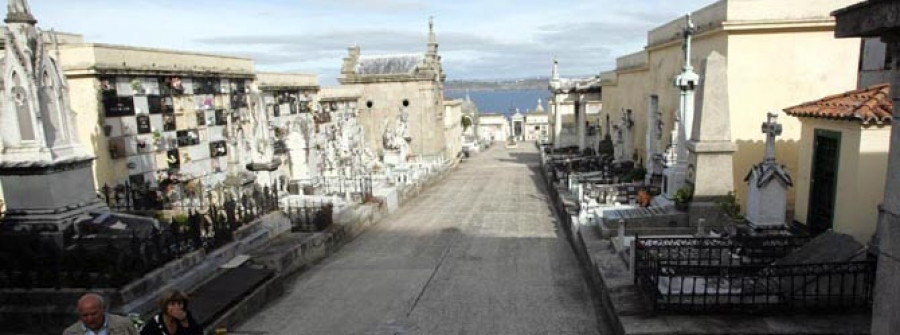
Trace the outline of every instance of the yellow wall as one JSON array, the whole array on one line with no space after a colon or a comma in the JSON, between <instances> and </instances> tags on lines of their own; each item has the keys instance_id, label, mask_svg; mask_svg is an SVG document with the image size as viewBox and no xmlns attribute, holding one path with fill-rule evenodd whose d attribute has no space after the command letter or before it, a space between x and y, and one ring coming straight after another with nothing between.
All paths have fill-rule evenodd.
<instances>
[{"instance_id":1,"label":"yellow wall","mask_svg":"<svg viewBox=\"0 0 900 335\"><path fill-rule=\"evenodd\" d=\"M103 119L99 98L99 81L93 77L79 77L77 78L68 78L70 103L78 126L79 141L87 151L96 157L93 165L96 187L101 187L105 185L116 185L122 176L128 176L127 159L114 160L110 159L108 141L102 130Z\"/></svg>"},{"instance_id":2,"label":"yellow wall","mask_svg":"<svg viewBox=\"0 0 900 335\"><path fill-rule=\"evenodd\" d=\"M890 134L890 127L876 127L862 128L858 122L806 118L802 118L802 132L798 147L798 166L794 177L795 181L796 205L794 220L801 223L807 223L814 140L816 129L830 130L842 133L839 157L838 178L833 225L836 232L852 235L858 242L867 243L875 231L878 216L877 207L882 200L887 169L887 156Z\"/></svg>"},{"instance_id":3,"label":"yellow wall","mask_svg":"<svg viewBox=\"0 0 900 335\"><path fill-rule=\"evenodd\" d=\"M766 113L854 88L856 84L856 69L859 56L859 39L833 39L833 22L824 25L820 22L788 27L777 25L733 23L724 22L725 28L711 28L697 34L693 40L691 62L695 72L702 74L702 60L714 50L727 58L732 141L739 146L733 161L733 176L737 195L745 205L747 190L743 179L751 166L762 160L765 138L760 130L760 125L766 118ZM617 71L602 74L604 114L609 113L613 120L618 120L621 108L632 109L635 123L632 139L641 159L646 160L645 146L647 114L650 94L658 95L664 126L662 139L658 147L661 152L670 142L670 134L679 99L679 91L671 84L683 65L683 53L680 39L672 39L649 46L646 50L620 58ZM800 137L800 124L795 118L783 117L779 121L784 124L784 131L776 145L777 159L793 173L797 170L797 141ZM789 192L788 209L792 208L794 193ZM668 25L658 29L669 29Z\"/></svg>"},{"instance_id":4,"label":"yellow wall","mask_svg":"<svg viewBox=\"0 0 900 335\"><path fill-rule=\"evenodd\" d=\"M836 93L855 89L860 46L860 39L834 39L832 30L813 29L812 31L774 31L763 33L742 31L729 34L728 74L732 140L739 146L734 156L733 169L738 198L746 199L746 185L742 180L752 165L761 162L764 152L765 138L760 129L760 125L766 118L766 113L779 111L783 108L818 99ZM783 132L776 143L776 157L781 164L785 164L790 172L795 173L797 169L797 142L800 138L801 128L799 120L782 114L778 121L783 125ZM788 209L794 202L796 193L788 192Z\"/></svg>"}]
</instances>

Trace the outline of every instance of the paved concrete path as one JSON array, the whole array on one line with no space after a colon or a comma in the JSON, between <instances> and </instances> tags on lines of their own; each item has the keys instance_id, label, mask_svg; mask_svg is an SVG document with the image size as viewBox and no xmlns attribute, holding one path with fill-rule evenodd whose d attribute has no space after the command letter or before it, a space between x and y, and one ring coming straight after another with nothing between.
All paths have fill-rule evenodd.
<instances>
[{"instance_id":1,"label":"paved concrete path","mask_svg":"<svg viewBox=\"0 0 900 335\"><path fill-rule=\"evenodd\" d=\"M285 295L238 328L239 332L263 334L596 334L598 330L593 303L574 254L555 222L539 172L539 157L532 143L522 143L518 149L507 149L498 145L463 163L443 181L431 187L322 263L293 279Z\"/></svg>"}]
</instances>

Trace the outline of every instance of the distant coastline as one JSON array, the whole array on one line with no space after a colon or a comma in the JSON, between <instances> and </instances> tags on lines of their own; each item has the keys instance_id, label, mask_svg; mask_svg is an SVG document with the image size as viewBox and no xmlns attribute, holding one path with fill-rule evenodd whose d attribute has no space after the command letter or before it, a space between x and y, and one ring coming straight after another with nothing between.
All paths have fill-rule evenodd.
<instances>
[{"instance_id":1,"label":"distant coastline","mask_svg":"<svg viewBox=\"0 0 900 335\"><path fill-rule=\"evenodd\" d=\"M457 80L445 82L444 87L445 91L508 91L531 90L547 90L548 82L548 78L535 78L531 79L509 80L497 80L493 81L483 80Z\"/></svg>"},{"instance_id":2,"label":"distant coastline","mask_svg":"<svg viewBox=\"0 0 900 335\"><path fill-rule=\"evenodd\" d=\"M546 88L538 89L500 89L498 88L490 89L453 90L449 90L445 89L445 99L464 99L467 95L475 104L481 113L497 113L512 116L517 108L523 113L534 110L536 108L539 98L542 102L542 106L546 111L547 105L547 99L550 95L550 91Z\"/></svg>"}]
</instances>

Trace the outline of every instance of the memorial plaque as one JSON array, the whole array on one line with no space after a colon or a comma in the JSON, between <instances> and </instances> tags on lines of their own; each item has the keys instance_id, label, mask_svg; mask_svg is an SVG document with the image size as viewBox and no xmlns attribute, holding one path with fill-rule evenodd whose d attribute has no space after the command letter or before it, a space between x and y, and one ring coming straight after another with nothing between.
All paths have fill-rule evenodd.
<instances>
[{"instance_id":1,"label":"memorial plaque","mask_svg":"<svg viewBox=\"0 0 900 335\"><path fill-rule=\"evenodd\" d=\"M160 88L158 79L154 77L142 77L140 79L141 85L144 89L147 95L160 95Z\"/></svg>"},{"instance_id":2,"label":"memorial plaque","mask_svg":"<svg viewBox=\"0 0 900 335\"><path fill-rule=\"evenodd\" d=\"M227 114L225 110L216 110L215 113L215 124L221 126L227 125L227 120L228 112Z\"/></svg>"},{"instance_id":3,"label":"memorial plaque","mask_svg":"<svg viewBox=\"0 0 900 335\"><path fill-rule=\"evenodd\" d=\"M168 77L163 79L163 82L161 88L161 95L181 95L185 93L184 83L180 77Z\"/></svg>"},{"instance_id":4,"label":"memorial plaque","mask_svg":"<svg viewBox=\"0 0 900 335\"><path fill-rule=\"evenodd\" d=\"M117 97L102 101L104 105L105 116L108 117L129 116L134 115L134 103L132 97Z\"/></svg>"},{"instance_id":5,"label":"memorial plaque","mask_svg":"<svg viewBox=\"0 0 900 335\"><path fill-rule=\"evenodd\" d=\"M163 113L164 98L158 95L149 95L145 97L148 105L148 110L150 114L159 114Z\"/></svg>"},{"instance_id":6,"label":"memorial plaque","mask_svg":"<svg viewBox=\"0 0 900 335\"><path fill-rule=\"evenodd\" d=\"M166 161L169 168L180 168L181 164L179 163L181 162L179 153L178 149L174 149L167 152Z\"/></svg>"},{"instance_id":7,"label":"memorial plaque","mask_svg":"<svg viewBox=\"0 0 900 335\"><path fill-rule=\"evenodd\" d=\"M208 126L215 126L216 124L216 111L212 110L210 111L206 111L205 110L204 115L206 119L205 124Z\"/></svg>"},{"instance_id":8,"label":"memorial plaque","mask_svg":"<svg viewBox=\"0 0 900 335\"><path fill-rule=\"evenodd\" d=\"M222 157L227 155L227 145L225 141L217 141L215 142L211 142L210 145L210 152L212 157Z\"/></svg>"},{"instance_id":9,"label":"memorial plaque","mask_svg":"<svg viewBox=\"0 0 900 335\"><path fill-rule=\"evenodd\" d=\"M206 120L207 122L206 116L206 112L204 111L198 111L196 114L196 122L197 126L205 126L207 125Z\"/></svg>"},{"instance_id":10,"label":"memorial plaque","mask_svg":"<svg viewBox=\"0 0 900 335\"><path fill-rule=\"evenodd\" d=\"M138 134L147 134L152 132L152 127L150 117L149 115L136 115L137 130Z\"/></svg>"},{"instance_id":11,"label":"memorial plaque","mask_svg":"<svg viewBox=\"0 0 900 335\"><path fill-rule=\"evenodd\" d=\"M192 78L182 78L182 80L183 94L188 95L193 95L194 93L194 83Z\"/></svg>"},{"instance_id":12,"label":"memorial plaque","mask_svg":"<svg viewBox=\"0 0 900 335\"><path fill-rule=\"evenodd\" d=\"M117 96L122 97L129 97L134 95L131 83L131 77L115 77L115 85L117 93Z\"/></svg>"},{"instance_id":13,"label":"memorial plaque","mask_svg":"<svg viewBox=\"0 0 900 335\"><path fill-rule=\"evenodd\" d=\"M164 131L174 131L177 129L176 126L176 118L174 114L164 114L163 117L163 121Z\"/></svg>"}]
</instances>

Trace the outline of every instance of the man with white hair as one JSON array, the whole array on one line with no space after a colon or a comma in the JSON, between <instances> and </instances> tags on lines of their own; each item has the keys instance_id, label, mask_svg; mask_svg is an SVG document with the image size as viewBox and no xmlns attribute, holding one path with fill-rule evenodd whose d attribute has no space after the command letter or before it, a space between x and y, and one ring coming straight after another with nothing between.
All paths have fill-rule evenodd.
<instances>
[{"instance_id":1,"label":"man with white hair","mask_svg":"<svg viewBox=\"0 0 900 335\"><path fill-rule=\"evenodd\" d=\"M121 316L106 313L107 306L102 296L95 293L86 293L78 300L77 309L79 314L80 320L63 331L63 335L137 335L137 332L129 319Z\"/></svg>"}]
</instances>

